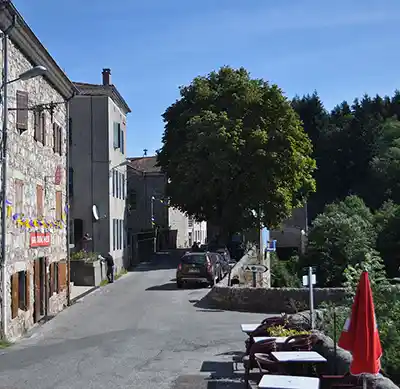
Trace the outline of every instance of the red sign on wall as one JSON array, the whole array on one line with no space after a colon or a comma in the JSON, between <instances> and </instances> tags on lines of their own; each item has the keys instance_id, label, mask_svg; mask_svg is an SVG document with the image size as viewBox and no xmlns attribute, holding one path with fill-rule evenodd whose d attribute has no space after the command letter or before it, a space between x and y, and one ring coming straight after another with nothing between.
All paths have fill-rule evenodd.
<instances>
[{"instance_id":1,"label":"red sign on wall","mask_svg":"<svg viewBox=\"0 0 400 389\"><path fill-rule=\"evenodd\" d=\"M30 246L31 248L40 247L45 247L50 246L51 242L51 237L50 233L45 233L33 232L31 233L30 234Z\"/></svg>"},{"instance_id":2,"label":"red sign on wall","mask_svg":"<svg viewBox=\"0 0 400 389\"><path fill-rule=\"evenodd\" d=\"M55 172L54 183L56 185L60 185L62 178L62 169L60 165L58 165Z\"/></svg>"}]
</instances>

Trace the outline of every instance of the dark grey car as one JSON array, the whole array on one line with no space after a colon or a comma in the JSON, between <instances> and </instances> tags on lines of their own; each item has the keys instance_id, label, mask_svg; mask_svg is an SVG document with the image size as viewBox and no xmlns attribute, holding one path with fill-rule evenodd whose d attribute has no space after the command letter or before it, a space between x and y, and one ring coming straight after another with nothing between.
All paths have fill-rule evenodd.
<instances>
[{"instance_id":1,"label":"dark grey car","mask_svg":"<svg viewBox=\"0 0 400 389\"><path fill-rule=\"evenodd\" d=\"M178 288L182 288L185 283L193 282L194 283L206 283L212 286L223 277L223 270L221 269L221 265L216 254L205 252L191 252L185 254L181 259L176 272L176 282Z\"/></svg>"}]
</instances>

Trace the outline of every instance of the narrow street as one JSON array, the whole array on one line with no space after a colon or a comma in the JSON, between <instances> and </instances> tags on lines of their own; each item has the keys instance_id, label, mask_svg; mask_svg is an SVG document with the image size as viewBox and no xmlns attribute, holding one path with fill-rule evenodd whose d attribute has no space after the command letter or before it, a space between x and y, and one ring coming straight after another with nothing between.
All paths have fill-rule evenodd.
<instances>
[{"instance_id":1,"label":"narrow street","mask_svg":"<svg viewBox=\"0 0 400 389\"><path fill-rule=\"evenodd\" d=\"M175 263L165 257L156 265L142 265L113 284L105 286L88 295L44 325L16 345L0 351L0 388L18 389L117 388L180 389L235 389L243 386L232 372L232 352L244 350L245 335L240 332L239 323L260 321L265 315L218 311L198 308L194 305L209 289L192 288L177 290L175 284Z\"/></svg>"}]
</instances>

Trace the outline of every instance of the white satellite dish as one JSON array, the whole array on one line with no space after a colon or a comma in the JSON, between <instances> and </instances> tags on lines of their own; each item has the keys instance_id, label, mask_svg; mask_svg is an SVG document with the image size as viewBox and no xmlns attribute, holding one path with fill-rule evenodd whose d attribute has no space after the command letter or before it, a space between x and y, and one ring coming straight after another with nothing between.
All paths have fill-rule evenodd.
<instances>
[{"instance_id":1,"label":"white satellite dish","mask_svg":"<svg viewBox=\"0 0 400 389\"><path fill-rule=\"evenodd\" d=\"M96 205L93 205L92 210L93 216L95 220L99 220L100 219L99 214L99 213L98 209Z\"/></svg>"}]
</instances>

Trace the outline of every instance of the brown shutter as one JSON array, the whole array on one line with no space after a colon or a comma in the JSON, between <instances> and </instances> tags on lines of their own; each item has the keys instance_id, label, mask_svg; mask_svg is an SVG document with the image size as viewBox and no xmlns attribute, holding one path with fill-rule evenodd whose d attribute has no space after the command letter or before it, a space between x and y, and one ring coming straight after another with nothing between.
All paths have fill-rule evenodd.
<instances>
[{"instance_id":1,"label":"brown shutter","mask_svg":"<svg viewBox=\"0 0 400 389\"><path fill-rule=\"evenodd\" d=\"M31 275L29 271L26 271L25 284L25 310L29 310L30 308L30 298L31 282L31 278L30 280Z\"/></svg>"},{"instance_id":2,"label":"brown shutter","mask_svg":"<svg viewBox=\"0 0 400 389\"><path fill-rule=\"evenodd\" d=\"M43 198L43 188L41 185L37 185L36 189L37 205L37 217L41 217L44 215Z\"/></svg>"},{"instance_id":3,"label":"brown shutter","mask_svg":"<svg viewBox=\"0 0 400 389\"><path fill-rule=\"evenodd\" d=\"M62 193L61 191L57 191L56 194L56 220L61 220L62 218Z\"/></svg>"},{"instance_id":4,"label":"brown shutter","mask_svg":"<svg viewBox=\"0 0 400 389\"><path fill-rule=\"evenodd\" d=\"M41 115L40 119L40 123L41 141L43 145L46 145L46 116L44 112L42 112Z\"/></svg>"},{"instance_id":5,"label":"brown shutter","mask_svg":"<svg viewBox=\"0 0 400 389\"><path fill-rule=\"evenodd\" d=\"M34 140L37 141L41 142L41 137L40 116L40 112L36 110L34 112Z\"/></svg>"},{"instance_id":6,"label":"brown shutter","mask_svg":"<svg viewBox=\"0 0 400 389\"><path fill-rule=\"evenodd\" d=\"M59 277L58 288L59 288L58 292L62 292L61 291L66 289L66 264L64 261L60 261L59 264L58 268L59 274L58 273Z\"/></svg>"},{"instance_id":7,"label":"brown shutter","mask_svg":"<svg viewBox=\"0 0 400 389\"><path fill-rule=\"evenodd\" d=\"M50 294L49 298L50 297L53 295L54 291L54 272L53 267L54 269L54 264L52 263L50 263L49 268L49 276Z\"/></svg>"},{"instance_id":8,"label":"brown shutter","mask_svg":"<svg viewBox=\"0 0 400 389\"><path fill-rule=\"evenodd\" d=\"M11 278L11 306L12 318L13 318L17 317L18 313L19 297L19 280L18 273L14 273Z\"/></svg>"},{"instance_id":9,"label":"brown shutter","mask_svg":"<svg viewBox=\"0 0 400 389\"><path fill-rule=\"evenodd\" d=\"M61 156L62 154L62 127L60 126L58 126L58 151Z\"/></svg>"},{"instance_id":10,"label":"brown shutter","mask_svg":"<svg viewBox=\"0 0 400 389\"><path fill-rule=\"evenodd\" d=\"M53 124L53 152L56 153L57 151L57 126L55 122Z\"/></svg>"},{"instance_id":11,"label":"brown shutter","mask_svg":"<svg viewBox=\"0 0 400 389\"><path fill-rule=\"evenodd\" d=\"M17 129L21 131L22 132L28 130L28 93L24 91L17 91L16 93L17 107L17 121L16 125Z\"/></svg>"}]
</instances>

